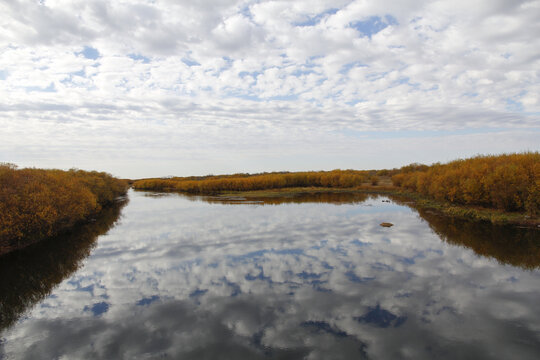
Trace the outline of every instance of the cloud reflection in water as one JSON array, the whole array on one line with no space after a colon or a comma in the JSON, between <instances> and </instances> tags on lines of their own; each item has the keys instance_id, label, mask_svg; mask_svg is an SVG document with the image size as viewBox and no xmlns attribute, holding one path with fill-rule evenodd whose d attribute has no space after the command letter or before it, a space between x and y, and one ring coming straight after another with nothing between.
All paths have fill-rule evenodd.
<instances>
[{"instance_id":1,"label":"cloud reflection in water","mask_svg":"<svg viewBox=\"0 0 540 360\"><path fill-rule=\"evenodd\" d=\"M540 350L540 311L535 304L540 294L540 279L537 267L525 269L502 264L493 259L479 256L467 247L458 247L440 239L415 211L377 198L363 198L338 206L320 201L310 202L291 201L278 206L218 204L172 194L156 198L132 192L130 205L125 208L122 223L103 237L83 268L62 283L23 319L3 333L3 351L9 356L20 357L121 358L167 356L173 358L307 358L311 359L500 357L538 358ZM384 220L394 223L392 228L379 227ZM80 291L90 286L93 291Z\"/></svg>"}]
</instances>

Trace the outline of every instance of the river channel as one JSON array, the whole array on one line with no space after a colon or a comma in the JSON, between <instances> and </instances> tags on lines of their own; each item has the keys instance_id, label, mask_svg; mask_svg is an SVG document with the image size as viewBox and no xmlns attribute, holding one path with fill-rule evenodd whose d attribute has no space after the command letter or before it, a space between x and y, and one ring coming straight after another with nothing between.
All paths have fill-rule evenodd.
<instances>
[{"instance_id":1,"label":"river channel","mask_svg":"<svg viewBox=\"0 0 540 360\"><path fill-rule=\"evenodd\" d=\"M413 205L396 198L363 194L325 193L282 198L256 199L197 197L168 193L137 192L130 189L128 197L90 223L69 234L0 257L0 359L145 359L149 358L194 359L540 359L540 231L461 221L414 209ZM391 227L379 226L384 222L393 223Z\"/></svg>"}]
</instances>

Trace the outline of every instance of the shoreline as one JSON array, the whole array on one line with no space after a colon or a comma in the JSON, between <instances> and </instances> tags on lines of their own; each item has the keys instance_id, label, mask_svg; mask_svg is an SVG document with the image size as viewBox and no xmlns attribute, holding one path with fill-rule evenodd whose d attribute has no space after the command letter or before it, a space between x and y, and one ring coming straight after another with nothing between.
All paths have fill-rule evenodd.
<instances>
[{"instance_id":1,"label":"shoreline","mask_svg":"<svg viewBox=\"0 0 540 360\"><path fill-rule=\"evenodd\" d=\"M0 241L0 258L5 255L21 250L33 245L61 236L65 236L77 231L83 227L96 221L105 213L116 206L118 206L129 201L129 199L127 193L117 197L110 202L103 204L100 210L92 213L85 218L77 222L71 226L60 230L49 236L42 237L30 234L26 241L16 240L6 240Z\"/></svg>"},{"instance_id":2,"label":"shoreline","mask_svg":"<svg viewBox=\"0 0 540 360\"><path fill-rule=\"evenodd\" d=\"M223 199L240 197L248 199L261 198L294 197L302 194L319 193L357 193L387 195L405 199L406 202L412 202L411 207L427 210L431 210L445 216L449 216L474 221L486 221L498 225L512 225L540 229L540 218L536 217L534 218L529 216L525 213L513 212L507 212L502 210L485 208L477 206L471 206L461 205L438 201L416 193L405 191L395 187L382 185L363 185L359 187L347 188L311 187L286 188L245 191L226 191L213 194L196 194L203 196L212 196ZM171 190L165 192L172 192L188 194L184 192ZM136 189L140 191L146 191L142 189Z\"/></svg>"}]
</instances>

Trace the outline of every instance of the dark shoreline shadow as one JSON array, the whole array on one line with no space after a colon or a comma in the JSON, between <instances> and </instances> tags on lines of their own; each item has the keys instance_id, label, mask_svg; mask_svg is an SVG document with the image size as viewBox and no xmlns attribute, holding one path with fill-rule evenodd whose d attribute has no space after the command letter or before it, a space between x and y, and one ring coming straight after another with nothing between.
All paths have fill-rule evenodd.
<instances>
[{"instance_id":1,"label":"dark shoreline shadow","mask_svg":"<svg viewBox=\"0 0 540 360\"><path fill-rule=\"evenodd\" d=\"M533 228L520 227L513 225L498 225L483 221L474 221L457 218L440 214L432 210L419 208L415 206L414 202L394 196L388 196L397 204L407 206L415 211L442 240L453 245L471 249L479 256L496 259L500 264L518 267L529 270L540 268L540 230Z\"/></svg>"},{"instance_id":2,"label":"dark shoreline shadow","mask_svg":"<svg viewBox=\"0 0 540 360\"><path fill-rule=\"evenodd\" d=\"M79 226L68 233L38 242L21 249L0 256L0 331L6 329L19 319L25 312L50 294L53 289L67 277L80 268L84 259L89 256L96 245L97 238L110 230L120 218L122 208L127 205L128 201L127 197L103 209L94 221Z\"/></svg>"},{"instance_id":3,"label":"dark shoreline shadow","mask_svg":"<svg viewBox=\"0 0 540 360\"><path fill-rule=\"evenodd\" d=\"M134 190L145 194L144 196L159 198L165 196L178 196L188 200L196 202L199 201L211 204L234 205L273 205L290 204L313 203L324 203L337 205L346 204L360 204L371 198L376 198L380 195L364 193L356 192L345 192L341 191L331 192L326 191L284 194L277 196L258 196L245 198L241 196L224 196L202 195L189 194L171 191L158 192L139 190Z\"/></svg>"}]
</instances>

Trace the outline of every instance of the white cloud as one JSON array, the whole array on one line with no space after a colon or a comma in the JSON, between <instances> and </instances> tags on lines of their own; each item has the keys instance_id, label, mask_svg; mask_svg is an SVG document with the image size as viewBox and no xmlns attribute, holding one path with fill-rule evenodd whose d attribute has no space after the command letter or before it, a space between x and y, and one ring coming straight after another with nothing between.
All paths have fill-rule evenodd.
<instances>
[{"instance_id":1,"label":"white cloud","mask_svg":"<svg viewBox=\"0 0 540 360\"><path fill-rule=\"evenodd\" d=\"M137 160L152 167L152 160L164 154L156 149L166 147L171 160L151 174L113 161L105 169L124 176L146 176L181 171L183 159L171 153L204 153L198 166L184 165L196 173L215 172L213 159L225 155L248 171L256 170L247 158L272 146L275 152L291 143L289 156L299 169L302 164L302 148L309 147L310 137L321 142L320 148L337 154L318 167L331 167L360 144L344 150L334 134L343 130L374 131L489 129L539 129L540 55L540 26L536 20L540 15L539 1L430 2L302 1L210 1L158 2L50 1L11 1L0 4L3 19L0 25L0 94L2 161L15 161L22 165L63 167L80 166L103 148L103 139L110 139L107 148L125 158L133 150L115 146L115 141L139 148L142 156ZM508 151L539 150L532 135L525 143L512 143ZM415 153L399 154L401 164L418 160ZM50 149L56 146L71 150L69 156L60 156ZM41 154L41 160L32 162L28 144ZM271 162L269 152L257 162ZM498 148L487 146L481 152L496 152ZM430 161L440 160L441 153L433 153ZM395 166L381 160L379 167ZM171 135L152 139L150 135L161 134ZM309 137L294 135L309 131ZM324 154L315 150L314 159ZM235 151L238 142L243 151ZM141 140L137 133L148 135ZM454 146L456 157L461 150Z\"/></svg>"}]
</instances>

